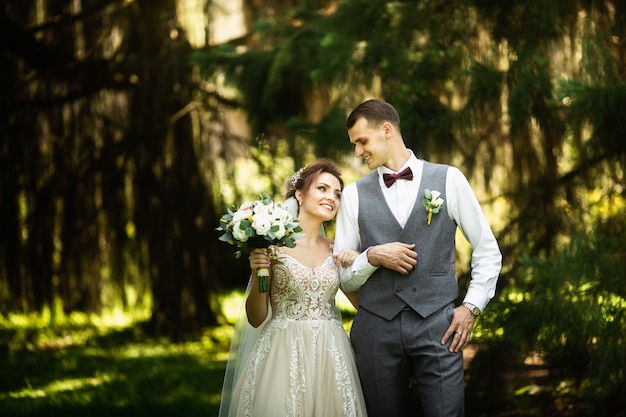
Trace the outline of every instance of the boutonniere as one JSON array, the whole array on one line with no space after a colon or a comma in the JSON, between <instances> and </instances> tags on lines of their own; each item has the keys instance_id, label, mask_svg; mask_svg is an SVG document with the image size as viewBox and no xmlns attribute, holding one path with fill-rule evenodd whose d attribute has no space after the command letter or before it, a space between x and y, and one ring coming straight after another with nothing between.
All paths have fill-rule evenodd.
<instances>
[{"instance_id":1,"label":"boutonniere","mask_svg":"<svg viewBox=\"0 0 626 417\"><path fill-rule=\"evenodd\" d=\"M422 201L422 205L426 208L427 212L427 225L430 225L433 215L439 212L444 202L444 199L440 198L441 192L434 190L425 189L425 197Z\"/></svg>"}]
</instances>

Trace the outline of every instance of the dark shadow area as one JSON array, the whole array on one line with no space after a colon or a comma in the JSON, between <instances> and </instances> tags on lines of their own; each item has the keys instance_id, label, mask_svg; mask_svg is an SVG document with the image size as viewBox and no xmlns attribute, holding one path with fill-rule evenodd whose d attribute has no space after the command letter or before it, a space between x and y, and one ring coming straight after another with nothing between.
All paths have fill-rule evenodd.
<instances>
[{"instance_id":1,"label":"dark shadow area","mask_svg":"<svg viewBox=\"0 0 626 417\"><path fill-rule=\"evenodd\" d=\"M52 343L42 348L36 348L28 343L5 354L0 361L0 415L7 417L14 416L157 416L216 416L223 374L224 363L213 358L210 344L195 340L182 344L174 344L166 340L157 340L143 337L137 328L129 328L104 335L92 337L80 345L56 346Z\"/></svg>"}]
</instances>

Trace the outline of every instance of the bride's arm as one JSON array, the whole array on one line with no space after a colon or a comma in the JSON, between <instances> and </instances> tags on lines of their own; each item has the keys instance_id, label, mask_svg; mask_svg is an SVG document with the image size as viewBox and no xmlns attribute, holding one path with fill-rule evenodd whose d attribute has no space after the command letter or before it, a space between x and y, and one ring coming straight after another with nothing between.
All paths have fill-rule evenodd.
<instances>
[{"instance_id":1,"label":"bride's arm","mask_svg":"<svg viewBox=\"0 0 626 417\"><path fill-rule=\"evenodd\" d=\"M359 253L353 250L343 249L338 254L334 255L335 259L336 266L339 268L346 268L352 265ZM342 291L354 307L358 310L359 306L358 301L358 291L347 292L342 289Z\"/></svg>"},{"instance_id":2,"label":"bride's arm","mask_svg":"<svg viewBox=\"0 0 626 417\"><path fill-rule=\"evenodd\" d=\"M270 286L271 284L271 277L270 258L266 249L255 249L251 251L249 258L252 275L250 292L246 300L246 311L249 323L255 328L261 325L267 317L268 311L269 292L259 292L258 274L258 270L262 268L268 268L270 271Z\"/></svg>"}]
</instances>

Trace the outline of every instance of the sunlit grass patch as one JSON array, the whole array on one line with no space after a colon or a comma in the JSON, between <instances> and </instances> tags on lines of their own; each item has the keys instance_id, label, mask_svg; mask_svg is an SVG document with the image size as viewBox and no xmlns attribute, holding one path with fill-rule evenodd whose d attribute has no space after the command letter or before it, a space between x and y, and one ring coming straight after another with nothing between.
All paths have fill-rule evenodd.
<instances>
[{"instance_id":1,"label":"sunlit grass patch","mask_svg":"<svg viewBox=\"0 0 626 417\"><path fill-rule=\"evenodd\" d=\"M6 345L10 349L61 349L69 346L83 345L95 337L101 337L112 332L131 328L150 317L150 311L146 309L134 309L130 311L125 311L120 308L105 309L101 314L91 314L76 312L65 314L59 305L52 310L45 307L41 313L19 314L11 313L4 315L0 315L0 344Z\"/></svg>"},{"instance_id":2,"label":"sunlit grass patch","mask_svg":"<svg viewBox=\"0 0 626 417\"><path fill-rule=\"evenodd\" d=\"M144 333L142 324L150 317L143 312L125 312L121 310L113 310L98 316L82 314L54 315L46 311L39 315L0 315L0 390L0 415L4 417L15 416L138 416L209 416L217 414L224 368L232 332L232 325L226 324L207 329L184 342L176 343L165 337L154 338Z\"/></svg>"},{"instance_id":3,"label":"sunlit grass patch","mask_svg":"<svg viewBox=\"0 0 626 417\"><path fill-rule=\"evenodd\" d=\"M35 389L28 387L19 391L8 393L6 396L14 398L33 398L49 396L60 392L69 391L73 391L81 389L85 387L96 387L110 381L111 379L110 375L104 374L97 377L85 378L69 378L56 380L45 386Z\"/></svg>"}]
</instances>

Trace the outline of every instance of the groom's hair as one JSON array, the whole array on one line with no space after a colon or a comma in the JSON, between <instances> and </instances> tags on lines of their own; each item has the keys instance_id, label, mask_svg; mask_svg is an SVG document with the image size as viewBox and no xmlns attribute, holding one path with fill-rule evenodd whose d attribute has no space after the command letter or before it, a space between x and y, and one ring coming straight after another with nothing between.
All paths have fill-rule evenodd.
<instances>
[{"instance_id":1,"label":"groom's hair","mask_svg":"<svg viewBox=\"0 0 626 417\"><path fill-rule=\"evenodd\" d=\"M320 158L305 167L300 173L299 177L294 182L292 187L288 187L287 193L285 195L285 199L294 196L297 189L306 192L320 174L326 172L336 177L340 184L340 189L343 190L344 184L341 174L336 164L328 159L324 158Z\"/></svg>"},{"instance_id":2,"label":"groom's hair","mask_svg":"<svg viewBox=\"0 0 626 417\"><path fill-rule=\"evenodd\" d=\"M347 118L346 125L347 129L351 129L360 118L364 118L368 121L368 125L374 126L378 126L385 122L389 122L399 129L400 123L400 117L394 106L382 100L372 99L364 102L355 107Z\"/></svg>"}]
</instances>

